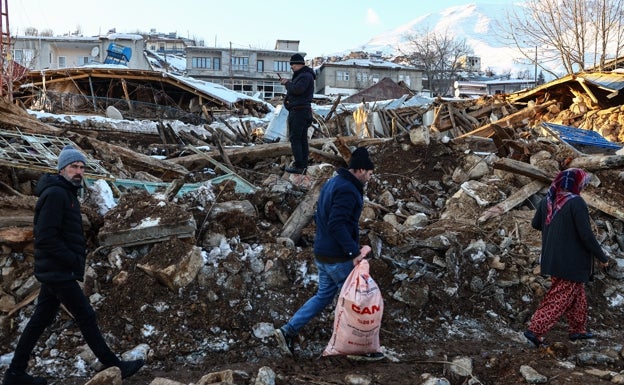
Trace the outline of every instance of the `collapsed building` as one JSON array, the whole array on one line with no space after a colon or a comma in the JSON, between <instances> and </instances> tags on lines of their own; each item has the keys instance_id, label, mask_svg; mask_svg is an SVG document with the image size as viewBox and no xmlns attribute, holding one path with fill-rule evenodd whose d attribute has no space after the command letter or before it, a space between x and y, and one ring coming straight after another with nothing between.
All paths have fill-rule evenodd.
<instances>
[{"instance_id":1,"label":"collapsed building","mask_svg":"<svg viewBox=\"0 0 624 385\"><path fill-rule=\"evenodd\" d=\"M398 98L317 104L310 142L313 164L305 176L284 174L282 167L289 162L290 146L283 138L283 112L257 100L202 91L186 80L141 71L85 69L36 74L16 95L17 104L30 108L33 117L13 103L0 107L1 227L0 343L5 354L12 351L20 326L31 312L38 287L32 275L32 186L41 172L54 172L57 153L69 142L86 152L90 166L84 200L85 223L89 238L89 273L84 285L116 350L137 353L149 361L139 380L149 383L157 371L180 383L196 383L203 373L217 372L208 383L258 384L261 367L271 367L277 384L341 380L353 367L339 360L333 369L309 359L304 367L280 357L269 338L272 330L314 292L312 255L314 203L322 185L336 167L346 166L352 147L368 146L376 166L375 175L367 187L361 241L372 246L371 272L382 289L386 306L381 337L389 363L367 368L378 383L413 384L416 377L396 375L413 372L414 361L447 360L448 356L468 358L474 369L467 375L454 373L456 384L471 378L490 384L503 377L507 383L525 381L514 365L525 364L544 371L514 336L530 314L529 303L547 290L548 282L535 271L540 239L529 225L535 200L562 167L583 167L595 175L594 185L582 194L593 212L597 236L616 263L609 271L598 271L591 291L596 324L607 338L618 334L624 294L619 283L624 275L624 197L620 187L624 177L620 118L622 75L616 73L576 74L518 94L489 96L472 100L430 99L408 94ZM69 328L53 326L54 337L36 352L46 360L35 362L34 370L71 381L90 377L99 369ZM621 371L621 349L615 341L607 346L614 351L596 364L597 347L590 345L550 353L557 360L575 359L579 366ZM330 311L308 328L296 353L305 358L316 357L331 334ZM430 364L422 370L439 379L450 371ZM122 117L104 122L97 119L113 106ZM104 208L100 197L108 188L116 204ZM74 371L71 362L79 356L88 364ZM50 108L54 116L34 113L34 106ZM582 372L584 383L591 383L596 374ZM179 126L169 119L193 115ZM485 354L476 340L495 352ZM73 116L88 111L88 120ZM563 368L556 376L572 375ZM452 341L471 341L458 347ZM168 107L180 112L168 115Z\"/></svg>"}]
</instances>

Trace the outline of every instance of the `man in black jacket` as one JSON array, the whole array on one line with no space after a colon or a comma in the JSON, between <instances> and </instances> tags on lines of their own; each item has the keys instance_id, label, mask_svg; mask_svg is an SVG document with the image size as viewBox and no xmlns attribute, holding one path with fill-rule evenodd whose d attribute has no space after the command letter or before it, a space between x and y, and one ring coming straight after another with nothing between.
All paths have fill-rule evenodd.
<instances>
[{"instance_id":1,"label":"man in black jacket","mask_svg":"<svg viewBox=\"0 0 624 385\"><path fill-rule=\"evenodd\" d=\"M58 175L46 174L39 180L35 192L39 198L35 207L34 224L35 263L34 270L35 276L41 284L36 307L19 340L11 363L5 374L2 385L45 385L48 381L44 378L30 376L26 371L31 353L46 328L53 323L61 304L70 312L88 345L104 367L120 367L122 378L134 375L144 364L144 360L122 361L110 350L99 329L95 312L78 283L83 280L86 260L86 244L77 192L81 188L86 159L82 153L70 146L66 146L61 152L58 159Z\"/></svg>"},{"instance_id":2,"label":"man in black jacket","mask_svg":"<svg viewBox=\"0 0 624 385\"><path fill-rule=\"evenodd\" d=\"M294 163L292 166L285 168L285 171L298 174L304 174L308 164L309 149L308 140L308 129L313 121L311 105L314 91L314 83L316 76L314 72L311 68L306 66L302 55L298 54L293 54L290 60L290 65L293 72L292 79L281 79L281 83L285 86L287 92L284 103L284 107L288 110L289 114L287 119L290 143L294 159Z\"/></svg>"}]
</instances>

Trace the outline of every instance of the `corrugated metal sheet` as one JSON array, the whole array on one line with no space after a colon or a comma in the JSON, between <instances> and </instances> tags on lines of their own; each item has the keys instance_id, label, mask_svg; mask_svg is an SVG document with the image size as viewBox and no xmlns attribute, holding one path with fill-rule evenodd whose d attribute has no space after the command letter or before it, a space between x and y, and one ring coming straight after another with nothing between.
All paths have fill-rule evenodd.
<instances>
[{"instance_id":1,"label":"corrugated metal sheet","mask_svg":"<svg viewBox=\"0 0 624 385\"><path fill-rule=\"evenodd\" d=\"M577 144L600 147L603 148L620 149L622 146L609 141L599 134L598 132L574 127L545 122L541 124L556 132L560 139L571 144Z\"/></svg>"},{"instance_id":2,"label":"corrugated metal sheet","mask_svg":"<svg viewBox=\"0 0 624 385\"><path fill-rule=\"evenodd\" d=\"M624 74L620 73L611 73L598 72L594 73L582 74L577 77L582 78L587 82L591 83L599 87L607 89L611 91L618 91L624 89Z\"/></svg>"}]
</instances>

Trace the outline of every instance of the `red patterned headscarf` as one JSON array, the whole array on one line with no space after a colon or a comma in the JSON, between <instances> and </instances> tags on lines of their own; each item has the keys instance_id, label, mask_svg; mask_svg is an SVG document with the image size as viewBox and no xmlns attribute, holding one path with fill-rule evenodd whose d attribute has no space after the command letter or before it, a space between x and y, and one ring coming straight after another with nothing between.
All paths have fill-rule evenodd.
<instances>
[{"instance_id":1,"label":"red patterned headscarf","mask_svg":"<svg viewBox=\"0 0 624 385\"><path fill-rule=\"evenodd\" d=\"M553 181L547 193L547 210L546 225L550 224L553 218L565 204L570 199L579 195L582 189L586 186L589 181L590 177L584 170L576 168L571 168L560 172Z\"/></svg>"}]
</instances>

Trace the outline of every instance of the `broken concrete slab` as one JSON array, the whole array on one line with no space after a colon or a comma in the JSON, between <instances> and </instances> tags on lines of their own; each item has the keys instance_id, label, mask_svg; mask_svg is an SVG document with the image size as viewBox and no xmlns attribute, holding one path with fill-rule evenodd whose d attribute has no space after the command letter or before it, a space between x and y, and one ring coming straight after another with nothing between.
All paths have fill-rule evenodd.
<instances>
[{"instance_id":1,"label":"broken concrete slab","mask_svg":"<svg viewBox=\"0 0 624 385\"><path fill-rule=\"evenodd\" d=\"M101 246L105 247L110 246L117 246L121 245L128 246L158 242L173 236L183 238L194 237L196 228L196 223L192 215L188 214L186 218L174 223L160 224L160 218L153 218L149 217L145 218L135 225L129 228L108 231L103 228L97 236Z\"/></svg>"},{"instance_id":2,"label":"broken concrete slab","mask_svg":"<svg viewBox=\"0 0 624 385\"><path fill-rule=\"evenodd\" d=\"M150 264L137 264L138 267L174 292L187 285L194 280L203 265L203 260L201 255L202 249L194 245L186 254L174 256L179 257L178 261L168 266L163 268Z\"/></svg>"}]
</instances>

